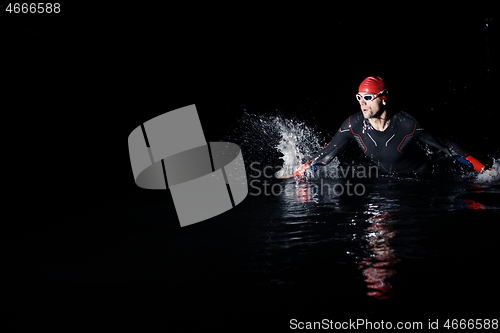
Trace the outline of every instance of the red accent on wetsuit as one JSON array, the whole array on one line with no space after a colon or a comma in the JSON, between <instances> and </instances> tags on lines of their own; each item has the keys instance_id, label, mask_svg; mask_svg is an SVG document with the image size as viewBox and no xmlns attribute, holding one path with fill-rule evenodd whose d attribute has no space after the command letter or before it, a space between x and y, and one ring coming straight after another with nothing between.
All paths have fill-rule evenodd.
<instances>
[{"instance_id":1,"label":"red accent on wetsuit","mask_svg":"<svg viewBox=\"0 0 500 333\"><path fill-rule=\"evenodd\" d=\"M359 134L355 133L352 128L350 120L351 120L351 117L349 117L348 120L349 128L352 134L356 136L360 141L364 148L363 153L366 153L367 149L367 147L366 145Z\"/></svg>"},{"instance_id":2,"label":"red accent on wetsuit","mask_svg":"<svg viewBox=\"0 0 500 333\"><path fill-rule=\"evenodd\" d=\"M477 159L470 155L466 156L465 159L471 163L475 171L476 170L478 172L482 172L485 166L485 165L478 161Z\"/></svg>"},{"instance_id":3,"label":"red accent on wetsuit","mask_svg":"<svg viewBox=\"0 0 500 333\"><path fill-rule=\"evenodd\" d=\"M416 123L415 121L414 127L412 133L405 135L402 140L400 144L398 145L397 150L401 153L403 153L400 148L403 144L405 141L407 137L412 136L415 132L416 127Z\"/></svg>"}]
</instances>

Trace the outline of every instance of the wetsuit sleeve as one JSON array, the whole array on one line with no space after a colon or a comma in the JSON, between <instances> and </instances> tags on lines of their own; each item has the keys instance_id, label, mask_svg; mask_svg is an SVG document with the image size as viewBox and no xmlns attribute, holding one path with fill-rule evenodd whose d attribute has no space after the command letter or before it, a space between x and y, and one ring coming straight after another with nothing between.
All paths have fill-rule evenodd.
<instances>
[{"instance_id":1,"label":"wetsuit sleeve","mask_svg":"<svg viewBox=\"0 0 500 333\"><path fill-rule=\"evenodd\" d=\"M295 178L301 180L305 180L305 171L311 167L325 165L332 161L333 158L343 151L346 146L352 138L350 131L349 122L347 118L341 126L330 142L321 150L312 156L307 159L308 161L300 166L294 173Z\"/></svg>"},{"instance_id":2,"label":"wetsuit sleeve","mask_svg":"<svg viewBox=\"0 0 500 333\"><path fill-rule=\"evenodd\" d=\"M321 150L309 158L308 164L312 166L315 165L325 165L331 162L333 158L343 151L352 138L349 126L348 119L346 119L341 126L330 142Z\"/></svg>"},{"instance_id":3,"label":"wetsuit sleeve","mask_svg":"<svg viewBox=\"0 0 500 333\"><path fill-rule=\"evenodd\" d=\"M423 142L442 151L447 154L457 159L458 161L479 172L483 171L485 165L480 162L475 158L464 151L456 142L438 137L434 136L417 125L417 131L419 139Z\"/></svg>"}]
</instances>

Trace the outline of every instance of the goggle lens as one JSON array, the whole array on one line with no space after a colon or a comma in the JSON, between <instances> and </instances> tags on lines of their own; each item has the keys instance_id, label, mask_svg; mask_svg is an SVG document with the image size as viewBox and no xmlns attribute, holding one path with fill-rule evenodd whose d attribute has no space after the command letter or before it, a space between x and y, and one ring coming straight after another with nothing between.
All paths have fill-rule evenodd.
<instances>
[{"instance_id":1,"label":"goggle lens","mask_svg":"<svg viewBox=\"0 0 500 333\"><path fill-rule=\"evenodd\" d=\"M385 89L383 90L377 94L370 94L362 95L358 93L357 95L356 93L356 98L359 102L362 98L366 101L371 101L382 95L387 94L387 90Z\"/></svg>"},{"instance_id":2,"label":"goggle lens","mask_svg":"<svg viewBox=\"0 0 500 333\"><path fill-rule=\"evenodd\" d=\"M377 97L378 97L378 95L370 94L365 95L357 94L356 97L357 101L359 101L363 98L366 101L371 101Z\"/></svg>"}]
</instances>

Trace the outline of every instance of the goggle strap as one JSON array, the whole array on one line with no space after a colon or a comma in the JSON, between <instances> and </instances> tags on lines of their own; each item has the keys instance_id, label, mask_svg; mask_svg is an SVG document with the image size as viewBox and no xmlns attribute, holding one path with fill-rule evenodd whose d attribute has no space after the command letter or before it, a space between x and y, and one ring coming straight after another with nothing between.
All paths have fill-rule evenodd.
<instances>
[{"instance_id":1,"label":"goggle strap","mask_svg":"<svg viewBox=\"0 0 500 333\"><path fill-rule=\"evenodd\" d=\"M378 97L384 95L388 93L387 89L385 89L381 91L377 94L376 93L376 97Z\"/></svg>"}]
</instances>

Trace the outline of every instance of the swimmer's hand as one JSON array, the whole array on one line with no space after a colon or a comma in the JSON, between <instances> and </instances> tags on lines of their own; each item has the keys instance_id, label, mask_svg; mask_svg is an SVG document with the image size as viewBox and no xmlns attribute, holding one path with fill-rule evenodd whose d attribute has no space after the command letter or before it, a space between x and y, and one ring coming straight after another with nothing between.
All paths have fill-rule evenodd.
<instances>
[{"instance_id":1,"label":"swimmer's hand","mask_svg":"<svg viewBox=\"0 0 500 333\"><path fill-rule=\"evenodd\" d=\"M276 171L275 176L278 179L285 179L289 178L294 177L294 174L289 174L281 175L277 172Z\"/></svg>"},{"instance_id":2,"label":"swimmer's hand","mask_svg":"<svg viewBox=\"0 0 500 333\"><path fill-rule=\"evenodd\" d=\"M305 174L306 170L310 168L310 165L307 163L303 163L294 173L295 180L296 179L302 181L306 180L305 179Z\"/></svg>"},{"instance_id":3,"label":"swimmer's hand","mask_svg":"<svg viewBox=\"0 0 500 333\"><path fill-rule=\"evenodd\" d=\"M281 174L281 170L275 173L275 177L279 179L284 179L293 177L297 180L304 181L306 180L306 172L309 170L317 170L318 166L312 166L307 163L305 163L298 167L296 171L291 174L284 174L286 175Z\"/></svg>"}]
</instances>

